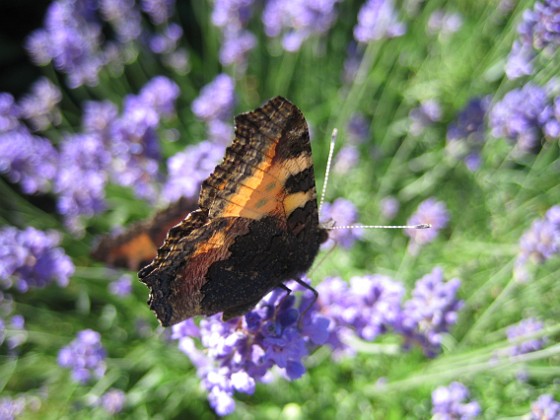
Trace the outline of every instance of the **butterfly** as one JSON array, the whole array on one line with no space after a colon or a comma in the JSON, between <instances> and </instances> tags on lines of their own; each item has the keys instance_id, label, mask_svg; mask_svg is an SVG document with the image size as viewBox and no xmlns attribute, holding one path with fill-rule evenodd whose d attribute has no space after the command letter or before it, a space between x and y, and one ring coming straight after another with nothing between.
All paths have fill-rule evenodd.
<instances>
[{"instance_id":1,"label":"butterfly","mask_svg":"<svg viewBox=\"0 0 560 420\"><path fill-rule=\"evenodd\" d=\"M254 307L267 293L278 287L287 289L283 282L294 279L314 291L298 278L311 267L322 243L328 239L328 230L319 223L316 189L308 126L303 114L294 104L282 97L275 97L253 111L235 116L235 139L226 150L224 160L202 184L197 209L191 212L179 223L170 229L155 258L138 272L139 279L150 288L148 303L163 326L169 326L197 315L210 315L221 312L224 320L242 315Z\"/></svg>"}]
</instances>

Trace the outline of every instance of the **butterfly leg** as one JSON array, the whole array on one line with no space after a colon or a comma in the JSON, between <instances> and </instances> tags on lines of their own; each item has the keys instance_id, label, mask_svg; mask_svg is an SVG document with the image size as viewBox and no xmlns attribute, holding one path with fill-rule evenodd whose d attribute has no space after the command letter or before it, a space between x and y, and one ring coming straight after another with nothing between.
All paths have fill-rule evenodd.
<instances>
[{"instance_id":1,"label":"butterfly leg","mask_svg":"<svg viewBox=\"0 0 560 420\"><path fill-rule=\"evenodd\" d=\"M317 291L311 286L302 280L298 278L294 278L293 280L295 281L303 287L311 291L314 295L313 301L302 311L298 321L298 327L302 328L302 323L304 318L307 313L315 303L317 300L319 295Z\"/></svg>"}]
</instances>

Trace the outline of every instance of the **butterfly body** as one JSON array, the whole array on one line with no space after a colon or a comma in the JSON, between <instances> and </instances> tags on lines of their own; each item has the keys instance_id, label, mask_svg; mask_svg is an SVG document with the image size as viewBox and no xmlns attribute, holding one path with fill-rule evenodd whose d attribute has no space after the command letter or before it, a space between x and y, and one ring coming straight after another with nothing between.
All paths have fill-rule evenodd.
<instances>
[{"instance_id":1,"label":"butterfly body","mask_svg":"<svg viewBox=\"0 0 560 420\"><path fill-rule=\"evenodd\" d=\"M202 185L198 210L193 211L180 223L171 229L153 262L139 271L139 278L150 287L149 304L164 327L196 315L209 315L223 311L224 320L248 312L269 291L306 272L312 265L320 246L327 238L327 231L319 225L315 185L308 128L301 111L284 98L276 97L254 111L236 116L235 139L226 151L224 160Z\"/></svg>"}]
</instances>

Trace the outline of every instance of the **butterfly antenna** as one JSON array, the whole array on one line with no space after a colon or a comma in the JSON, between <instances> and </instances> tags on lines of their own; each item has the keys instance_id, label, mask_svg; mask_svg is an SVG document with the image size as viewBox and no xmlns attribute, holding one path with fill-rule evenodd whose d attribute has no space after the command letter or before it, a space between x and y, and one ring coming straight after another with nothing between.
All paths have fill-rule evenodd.
<instances>
[{"instance_id":1,"label":"butterfly antenna","mask_svg":"<svg viewBox=\"0 0 560 420\"><path fill-rule=\"evenodd\" d=\"M319 214L321 214L321 209L323 205L325 197L327 184L328 184L328 180L330 172L332 159L334 151L335 141L336 143L337 132L338 132L336 128L334 128L332 133L331 138L329 153L325 172L324 181L321 194L319 206Z\"/></svg>"},{"instance_id":2,"label":"butterfly antenna","mask_svg":"<svg viewBox=\"0 0 560 420\"><path fill-rule=\"evenodd\" d=\"M428 229L432 227L431 224L419 224L417 225L357 225L339 226L335 226L327 227L326 230L349 229L359 229L357 228L364 229Z\"/></svg>"}]
</instances>

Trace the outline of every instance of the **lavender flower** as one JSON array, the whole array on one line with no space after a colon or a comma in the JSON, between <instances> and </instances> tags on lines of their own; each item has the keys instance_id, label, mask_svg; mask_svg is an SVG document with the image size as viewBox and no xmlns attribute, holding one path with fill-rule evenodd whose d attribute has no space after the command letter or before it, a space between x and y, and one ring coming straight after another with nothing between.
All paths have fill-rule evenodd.
<instances>
[{"instance_id":1,"label":"lavender flower","mask_svg":"<svg viewBox=\"0 0 560 420\"><path fill-rule=\"evenodd\" d=\"M467 402L470 396L469 390L462 384L458 382L454 382L446 387L439 387L434 390L432 394L432 410L433 418L439 420L445 420L458 419L465 420L472 419L480 415L481 409L479 404L475 401Z\"/></svg>"},{"instance_id":2,"label":"lavender flower","mask_svg":"<svg viewBox=\"0 0 560 420\"><path fill-rule=\"evenodd\" d=\"M412 109L409 114L410 126L410 131L412 135L416 136L421 135L425 128L432 125L432 124L441 120L442 112L441 107L437 101L432 99L430 99L421 103L419 107Z\"/></svg>"},{"instance_id":3,"label":"lavender flower","mask_svg":"<svg viewBox=\"0 0 560 420\"><path fill-rule=\"evenodd\" d=\"M457 320L457 313L463 304L456 296L461 283L459 279L455 278L445 283L442 268L436 267L433 271L418 280L412 293L412 298L405 302L401 316L395 329L405 337L405 347L409 347L414 343L420 344L427 356L433 357L441 350L442 337Z\"/></svg>"},{"instance_id":4,"label":"lavender flower","mask_svg":"<svg viewBox=\"0 0 560 420\"><path fill-rule=\"evenodd\" d=\"M217 143L221 145L226 145L230 143L233 136L233 128L231 123L222 121L217 119L215 119L208 122L207 124L209 140L213 142Z\"/></svg>"},{"instance_id":5,"label":"lavender flower","mask_svg":"<svg viewBox=\"0 0 560 420\"><path fill-rule=\"evenodd\" d=\"M245 68L249 52L255 48L257 44L257 39L252 33L246 30L229 30L224 32L224 39L219 54L219 59L222 64L227 66L228 65L236 64Z\"/></svg>"},{"instance_id":6,"label":"lavender flower","mask_svg":"<svg viewBox=\"0 0 560 420\"><path fill-rule=\"evenodd\" d=\"M118 113L118 109L116 105L109 101L86 101L83 107L82 126L87 133L94 133L99 135L103 139L105 144L108 146L110 142L110 130L111 126L116 120Z\"/></svg>"},{"instance_id":7,"label":"lavender flower","mask_svg":"<svg viewBox=\"0 0 560 420\"><path fill-rule=\"evenodd\" d=\"M23 413L26 405L24 397L19 397L14 399L6 397L2 397L4 398L0 398L0 419L5 420L11 420L15 419Z\"/></svg>"},{"instance_id":8,"label":"lavender flower","mask_svg":"<svg viewBox=\"0 0 560 420\"><path fill-rule=\"evenodd\" d=\"M397 198L390 196L381 199L380 208L381 214L385 219L390 220L394 219L398 212L400 207L400 204Z\"/></svg>"},{"instance_id":9,"label":"lavender flower","mask_svg":"<svg viewBox=\"0 0 560 420\"><path fill-rule=\"evenodd\" d=\"M431 229L406 229L404 233L411 238L411 252L417 252L420 247L421 246L434 240L437 236L440 230L447 226L449 219L449 213L444 203L436 200L434 198L430 198L419 204L417 211L408 219L407 225L427 224L431 224Z\"/></svg>"},{"instance_id":10,"label":"lavender flower","mask_svg":"<svg viewBox=\"0 0 560 420\"><path fill-rule=\"evenodd\" d=\"M544 347L546 341L546 337L532 338L522 342L518 342L520 338L539 332L543 329L543 323L533 318L527 318L514 325L507 328L506 332L508 341L515 342L514 346L511 348L510 353L513 356L519 355L539 350Z\"/></svg>"},{"instance_id":11,"label":"lavender flower","mask_svg":"<svg viewBox=\"0 0 560 420\"><path fill-rule=\"evenodd\" d=\"M59 211L65 218L65 222L70 229L77 233L81 231L82 227L79 216L91 216L103 210L105 206L105 195L104 190L108 177L107 173L110 157L104 146L101 138L94 134L79 134L65 137L61 147L60 161L66 163L60 166L55 181L54 191L58 194L57 206Z\"/></svg>"},{"instance_id":12,"label":"lavender flower","mask_svg":"<svg viewBox=\"0 0 560 420\"><path fill-rule=\"evenodd\" d=\"M122 297L130 295L132 291L132 276L129 274L124 274L118 279L114 281L109 284L109 291L114 295Z\"/></svg>"},{"instance_id":13,"label":"lavender flower","mask_svg":"<svg viewBox=\"0 0 560 420\"><path fill-rule=\"evenodd\" d=\"M338 174L345 174L355 168L358 163L360 158L360 154L358 149L354 146L350 145L351 146L343 146L337 154L334 161L333 170Z\"/></svg>"},{"instance_id":14,"label":"lavender flower","mask_svg":"<svg viewBox=\"0 0 560 420\"><path fill-rule=\"evenodd\" d=\"M209 176L224 155L224 147L205 140L197 145L186 147L184 151L178 153L168 159L168 179L163 189L162 196L169 202L173 202L177 200L181 197L187 197L192 198L197 196L199 192L201 183Z\"/></svg>"},{"instance_id":15,"label":"lavender flower","mask_svg":"<svg viewBox=\"0 0 560 420\"><path fill-rule=\"evenodd\" d=\"M72 376L75 381L84 384L89 381L92 377L100 378L104 375L106 368L105 362L106 352L102 345L100 334L90 329L79 331L75 339L67 346L63 347L59 352L58 357L58 362L61 367L72 369Z\"/></svg>"},{"instance_id":16,"label":"lavender flower","mask_svg":"<svg viewBox=\"0 0 560 420\"><path fill-rule=\"evenodd\" d=\"M524 87L508 92L501 101L497 102L490 111L490 125L493 137L504 137L513 140L521 151L531 151L536 149L540 146L539 142L542 125L542 114L547 106L548 102L547 94L543 88L531 83L527 83Z\"/></svg>"},{"instance_id":17,"label":"lavender flower","mask_svg":"<svg viewBox=\"0 0 560 420\"><path fill-rule=\"evenodd\" d=\"M156 34L151 37L149 41L149 45L151 50L155 53L160 54L169 54L173 53L176 49L179 41L183 35L183 31L182 27L175 23L171 23L165 27L162 33Z\"/></svg>"},{"instance_id":18,"label":"lavender flower","mask_svg":"<svg viewBox=\"0 0 560 420\"><path fill-rule=\"evenodd\" d=\"M50 127L50 125L58 125L61 119L61 115L58 106L62 98L60 90L51 82L46 78L41 78L31 86L31 92L20 100L19 105L21 116L30 122L34 129L39 130L44 130Z\"/></svg>"},{"instance_id":19,"label":"lavender flower","mask_svg":"<svg viewBox=\"0 0 560 420\"><path fill-rule=\"evenodd\" d=\"M348 336L356 335L365 340L372 340L393 327L400 317L402 298L404 294L404 289L402 285L386 276L378 275L369 275L350 278L350 284L337 277L327 278L318 285L320 313L331 320L328 329L329 335L327 343L337 355L352 353L354 351L344 342Z\"/></svg>"},{"instance_id":20,"label":"lavender flower","mask_svg":"<svg viewBox=\"0 0 560 420\"><path fill-rule=\"evenodd\" d=\"M128 43L137 39L142 31L140 11L136 8L134 0L99 0L99 7L101 14L106 21L110 23L117 36L118 40L123 43Z\"/></svg>"},{"instance_id":21,"label":"lavender flower","mask_svg":"<svg viewBox=\"0 0 560 420\"><path fill-rule=\"evenodd\" d=\"M544 121L543 127L543 131L545 135L548 139L556 139L560 138L560 96L557 96L553 101L551 105L547 106L541 116L541 121Z\"/></svg>"},{"instance_id":22,"label":"lavender flower","mask_svg":"<svg viewBox=\"0 0 560 420\"><path fill-rule=\"evenodd\" d=\"M155 24L160 25L166 23L169 19L173 12L175 5L175 0L141 0L141 9L149 15L151 21Z\"/></svg>"},{"instance_id":23,"label":"lavender flower","mask_svg":"<svg viewBox=\"0 0 560 420\"><path fill-rule=\"evenodd\" d=\"M113 139L112 148L113 163L112 168L112 179L119 185L133 188L138 197L152 201L156 197L155 182L157 178L159 169L160 149L156 130L159 124L160 117L152 105L141 95L139 96L130 96L126 98L122 115L118 118L112 126L111 135ZM152 102L162 99L166 101L170 97L166 93L167 99L163 95L161 98L151 97Z\"/></svg>"},{"instance_id":24,"label":"lavender flower","mask_svg":"<svg viewBox=\"0 0 560 420\"><path fill-rule=\"evenodd\" d=\"M347 131L349 143L358 144L362 143L368 139L370 135L369 126L371 122L361 114L359 113L353 115L348 122Z\"/></svg>"},{"instance_id":25,"label":"lavender flower","mask_svg":"<svg viewBox=\"0 0 560 420\"><path fill-rule=\"evenodd\" d=\"M355 207L350 201L340 198L335 200L332 204L325 202L321 210L320 220L331 220L335 222L337 226L346 226L353 225L358 219L358 213ZM363 229L357 228L351 229L337 229L329 231L329 239L323 247L332 247L335 243L347 249L351 247L363 234Z\"/></svg>"},{"instance_id":26,"label":"lavender flower","mask_svg":"<svg viewBox=\"0 0 560 420\"><path fill-rule=\"evenodd\" d=\"M254 0L216 0L212 12L211 19L213 24L218 27L223 28L227 27L240 29L247 24L252 14Z\"/></svg>"},{"instance_id":27,"label":"lavender flower","mask_svg":"<svg viewBox=\"0 0 560 420\"><path fill-rule=\"evenodd\" d=\"M13 286L20 292L25 292L34 287L43 287L55 280L61 286L66 286L74 271L74 267L71 260L58 245L60 241L59 235L53 231L46 233L29 227L24 230L19 230L13 227L5 227L0 232L0 258L3 262L0 268L0 284L4 289Z\"/></svg>"},{"instance_id":28,"label":"lavender flower","mask_svg":"<svg viewBox=\"0 0 560 420\"><path fill-rule=\"evenodd\" d=\"M560 30L558 26L558 15L560 8L557 0L546 0L535 3L534 8L525 10L522 21L517 28L519 39L515 41L506 66L506 73L509 78L512 79L533 73L533 62L538 52L543 52L545 57L550 57L557 50L560 45Z\"/></svg>"},{"instance_id":29,"label":"lavender flower","mask_svg":"<svg viewBox=\"0 0 560 420\"><path fill-rule=\"evenodd\" d=\"M198 329L191 319L173 326L173 338L178 339L180 349L188 355L196 366L204 386L208 391L209 402L218 415L230 414L236 406L232 397L235 391L253 394L256 381L265 379L269 370L274 366L279 367L289 379L296 379L306 372L301 360L309 354L310 348L324 343L327 338L328 321L314 311L315 305L307 311L301 327L298 321L303 307L308 308L309 299L305 297L297 308L294 296L286 296L285 290L277 289L265 297L255 308L243 317L224 322L220 321L219 315L203 319ZM205 351L200 350L194 341L198 336Z\"/></svg>"},{"instance_id":30,"label":"lavender flower","mask_svg":"<svg viewBox=\"0 0 560 420\"><path fill-rule=\"evenodd\" d=\"M56 150L47 139L32 135L25 126L20 126L14 130L0 133L0 173L6 174L9 180L20 185L24 193L29 194L48 191L56 174L59 158Z\"/></svg>"},{"instance_id":31,"label":"lavender flower","mask_svg":"<svg viewBox=\"0 0 560 420\"><path fill-rule=\"evenodd\" d=\"M0 92L0 134L13 130L18 127L19 123L20 110L15 101L12 95L8 93Z\"/></svg>"},{"instance_id":32,"label":"lavender flower","mask_svg":"<svg viewBox=\"0 0 560 420\"><path fill-rule=\"evenodd\" d=\"M365 43L379 40L385 38L392 38L402 36L406 31L406 25L399 21L392 0L368 0L361 8L358 14L358 22L354 29L354 37L358 42Z\"/></svg>"},{"instance_id":33,"label":"lavender flower","mask_svg":"<svg viewBox=\"0 0 560 420\"><path fill-rule=\"evenodd\" d=\"M100 401L100 405L105 411L111 415L119 414L123 409L126 401L126 396L124 392L118 389L111 389L101 396Z\"/></svg>"},{"instance_id":34,"label":"lavender flower","mask_svg":"<svg viewBox=\"0 0 560 420\"><path fill-rule=\"evenodd\" d=\"M69 86L73 88L84 84L95 85L98 81L98 74L103 64L103 59L100 51L101 43L101 27L94 17L92 10L87 8L85 3L77 3L72 0L59 0L52 3L48 8L43 28L33 33L28 40L26 46L34 61L43 66L52 60L57 69L67 74L69 81Z\"/></svg>"},{"instance_id":35,"label":"lavender flower","mask_svg":"<svg viewBox=\"0 0 560 420\"><path fill-rule=\"evenodd\" d=\"M235 103L234 82L232 78L225 74L220 74L209 84L202 88L200 95L192 102L192 110L196 117L207 122L215 119L226 120L230 117Z\"/></svg>"},{"instance_id":36,"label":"lavender flower","mask_svg":"<svg viewBox=\"0 0 560 420\"><path fill-rule=\"evenodd\" d=\"M179 86L171 80L163 76L157 76L150 80L141 90L139 94L139 99L144 102L148 106L155 110L158 114L164 117L171 117L175 112L175 102L180 94Z\"/></svg>"},{"instance_id":37,"label":"lavender flower","mask_svg":"<svg viewBox=\"0 0 560 420\"><path fill-rule=\"evenodd\" d=\"M433 35L438 34L442 37L446 37L458 31L463 26L463 19L460 14L438 9L431 14L428 20L427 27L427 32Z\"/></svg>"},{"instance_id":38,"label":"lavender flower","mask_svg":"<svg viewBox=\"0 0 560 420\"><path fill-rule=\"evenodd\" d=\"M490 104L490 96L471 99L467 105L458 115L455 121L448 126L447 135L447 143L446 148L448 153L456 158L462 158L469 169L472 171L476 170L480 165L480 151L482 148L485 137L485 120Z\"/></svg>"},{"instance_id":39,"label":"lavender flower","mask_svg":"<svg viewBox=\"0 0 560 420\"><path fill-rule=\"evenodd\" d=\"M298 51L305 40L314 35L321 35L327 32L336 20L335 4L341 0L299 0L295 1L281 0L269 0L266 5L262 15L262 19L266 35L270 37L277 37L282 35L282 45L285 50L291 52Z\"/></svg>"},{"instance_id":40,"label":"lavender flower","mask_svg":"<svg viewBox=\"0 0 560 420\"><path fill-rule=\"evenodd\" d=\"M531 404L531 412L523 419L532 420L551 420L556 419L560 417L560 403L554 400L553 396L549 394L542 394L536 401Z\"/></svg>"}]
</instances>

